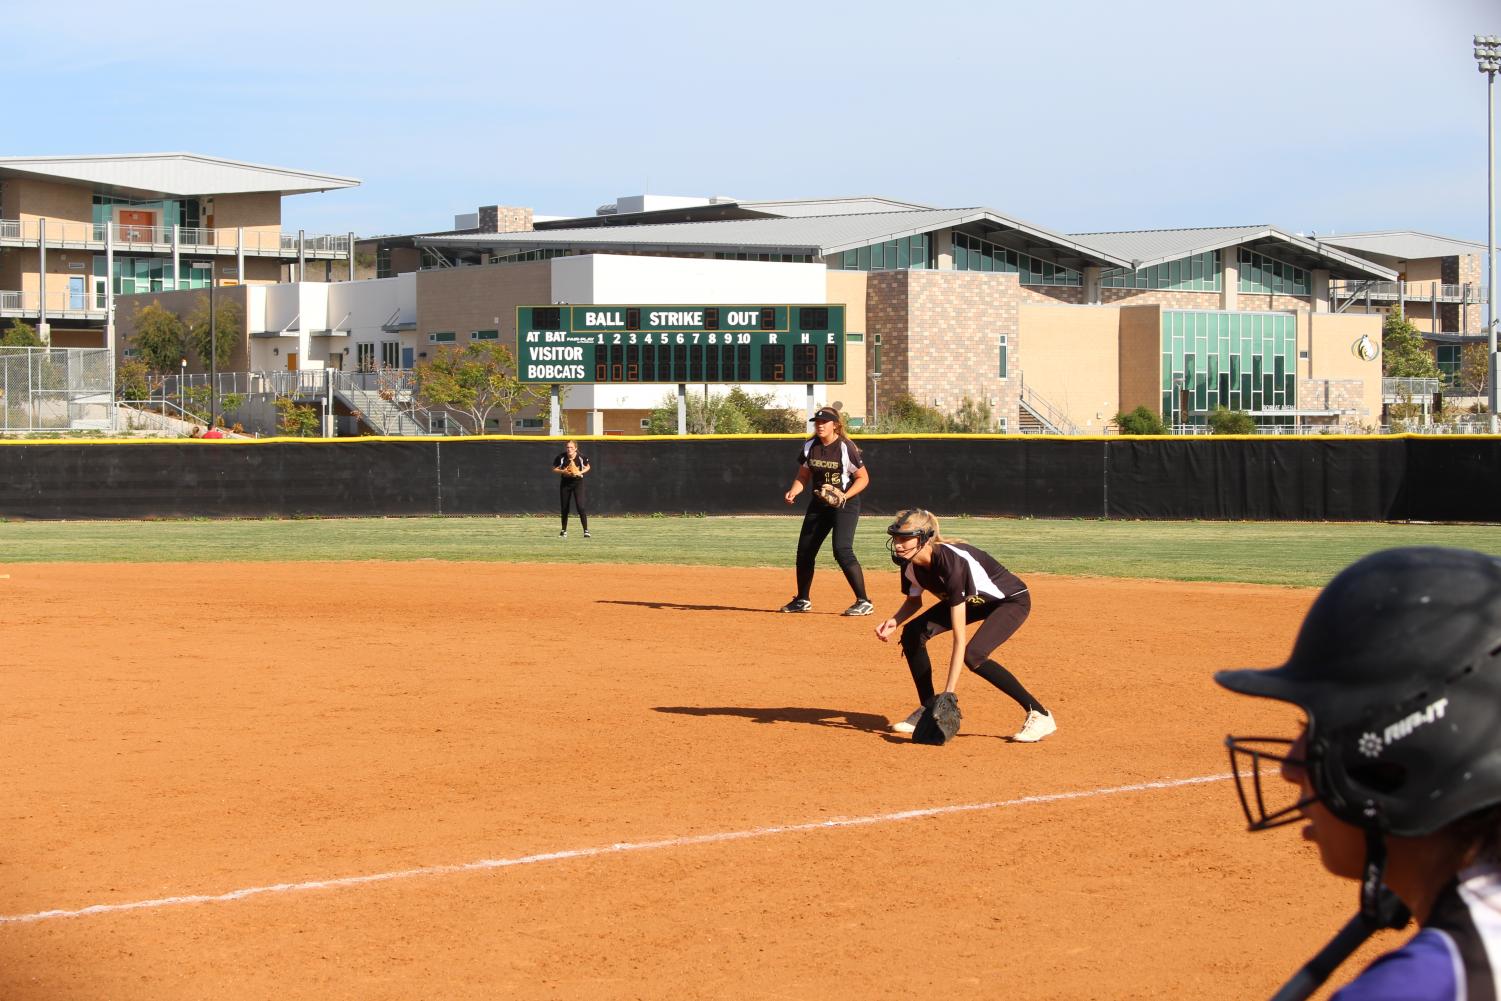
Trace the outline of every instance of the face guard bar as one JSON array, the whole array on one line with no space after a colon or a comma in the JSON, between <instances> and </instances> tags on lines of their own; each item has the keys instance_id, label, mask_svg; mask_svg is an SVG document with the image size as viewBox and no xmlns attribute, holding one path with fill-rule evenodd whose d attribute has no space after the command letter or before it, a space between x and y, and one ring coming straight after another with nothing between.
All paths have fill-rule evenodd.
<instances>
[{"instance_id":1,"label":"face guard bar","mask_svg":"<svg viewBox=\"0 0 1501 1001\"><path fill-rule=\"evenodd\" d=\"M1290 805L1272 810L1268 809L1262 781L1263 774L1274 774L1285 764L1307 769L1311 760L1305 757L1294 757L1288 753L1296 742L1290 739L1259 737L1242 737L1228 736L1225 741L1239 800L1251 831L1262 831L1302 820L1304 808L1318 801L1316 793L1300 799ZM1274 762L1277 768L1269 768Z\"/></svg>"}]
</instances>

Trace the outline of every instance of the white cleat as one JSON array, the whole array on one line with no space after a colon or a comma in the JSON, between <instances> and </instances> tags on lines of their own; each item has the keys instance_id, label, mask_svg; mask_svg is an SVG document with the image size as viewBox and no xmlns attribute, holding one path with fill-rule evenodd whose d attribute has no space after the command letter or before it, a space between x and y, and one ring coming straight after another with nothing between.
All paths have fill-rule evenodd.
<instances>
[{"instance_id":1,"label":"white cleat","mask_svg":"<svg viewBox=\"0 0 1501 1001\"><path fill-rule=\"evenodd\" d=\"M1023 727L1011 739L1016 742L1037 742L1056 731L1057 727L1055 720L1051 714L1034 710L1028 712Z\"/></svg>"},{"instance_id":2,"label":"white cleat","mask_svg":"<svg viewBox=\"0 0 1501 1001\"><path fill-rule=\"evenodd\" d=\"M894 732L906 734L910 734L914 732L917 724L921 717L924 710L920 705L906 719L892 724L891 728Z\"/></svg>"}]
</instances>

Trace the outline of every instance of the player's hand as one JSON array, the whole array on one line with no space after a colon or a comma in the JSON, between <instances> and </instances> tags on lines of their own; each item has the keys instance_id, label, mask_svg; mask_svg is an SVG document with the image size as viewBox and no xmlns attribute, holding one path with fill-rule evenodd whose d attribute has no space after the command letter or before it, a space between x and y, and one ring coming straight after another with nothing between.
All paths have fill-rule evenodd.
<instances>
[{"instance_id":1,"label":"player's hand","mask_svg":"<svg viewBox=\"0 0 1501 1001\"><path fill-rule=\"evenodd\" d=\"M793 504L798 493L799 492L793 489L789 489L784 495L784 499L787 504Z\"/></svg>"},{"instance_id":2,"label":"player's hand","mask_svg":"<svg viewBox=\"0 0 1501 1001\"><path fill-rule=\"evenodd\" d=\"M894 618L888 618L875 627L875 631L878 638L883 642L888 642L891 636L896 630L898 623Z\"/></svg>"}]
</instances>

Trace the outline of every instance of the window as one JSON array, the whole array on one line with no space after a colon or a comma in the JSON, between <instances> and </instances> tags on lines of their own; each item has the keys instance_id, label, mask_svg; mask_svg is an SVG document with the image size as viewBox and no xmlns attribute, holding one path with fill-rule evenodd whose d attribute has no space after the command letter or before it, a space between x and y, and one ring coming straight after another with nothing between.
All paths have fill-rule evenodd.
<instances>
[{"instance_id":1,"label":"window","mask_svg":"<svg viewBox=\"0 0 1501 1001\"><path fill-rule=\"evenodd\" d=\"M1276 413L1296 408L1295 366L1296 318L1290 314L1242 314L1217 311L1163 311L1162 316L1162 414L1169 425L1204 425L1208 414L1219 406L1255 414L1258 425L1290 424L1294 418Z\"/></svg>"},{"instance_id":2,"label":"window","mask_svg":"<svg viewBox=\"0 0 1501 1001\"><path fill-rule=\"evenodd\" d=\"M375 345L371 343L359 343L355 345L356 355L356 370L360 372L369 372L374 370L374 353Z\"/></svg>"},{"instance_id":3,"label":"window","mask_svg":"<svg viewBox=\"0 0 1501 1001\"><path fill-rule=\"evenodd\" d=\"M649 419L644 418L640 420L640 427L642 430L646 430L650 428L650 423Z\"/></svg>"},{"instance_id":4,"label":"window","mask_svg":"<svg viewBox=\"0 0 1501 1001\"><path fill-rule=\"evenodd\" d=\"M475 330L470 333L471 340L498 340L498 330Z\"/></svg>"},{"instance_id":5,"label":"window","mask_svg":"<svg viewBox=\"0 0 1501 1001\"><path fill-rule=\"evenodd\" d=\"M863 271L929 269L933 266L930 259L930 234L919 234L914 236L884 242L844 252L828 258L828 268L838 270L858 270Z\"/></svg>"},{"instance_id":6,"label":"window","mask_svg":"<svg viewBox=\"0 0 1501 1001\"><path fill-rule=\"evenodd\" d=\"M999 377L1005 380L1008 376L1008 335L1003 334L999 336Z\"/></svg>"},{"instance_id":7,"label":"window","mask_svg":"<svg viewBox=\"0 0 1501 1001\"><path fill-rule=\"evenodd\" d=\"M1247 293L1278 294L1297 296L1306 296L1310 294L1309 271L1249 250L1242 246L1240 253L1239 291Z\"/></svg>"},{"instance_id":8,"label":"window","mask_svg":"<svg viewBox=\"0 0 1501 1001\"><path fill-rule=\"evenodd\" d=\"M436 332L428 334L430 343L454 343L456 340L456 333L452 331L446 331L444 332Z\"/></svg>"},{"instance_id":9,"label":"window","mask_svg":"<svg viewBox=\"0 0 1501 1001\"><path fill-rule=\"evenodd\" d=\"M1185 291L1219 291L1222 283L1220 257L1218 251L1209 251L1159 265L1137 270L1114 268L1101 271L1101 288L1166 289Z\"/></svg>"},{"instance_id":10,"label":"window","mask_svg":"<svg viewBox=\"0 0 1501 1001\"><path fill-rule=\"evenodd\" d=\"M541 429L544 425L544 420L540 417L536 418L516 418L512 420L512 425L513 429Z\"/></svg>"},{"instance_id":11,"label":"window","mask_svg":"<svg viewBox=\"0 0 1501 1001\"><path fill-rule=\"evenodd\" d=\"M1021 284L1053 286L1082 286L1082 273L1012 250L1007 249L962 232L955 232L953 236L954 270L988 272L1017 273Z\"/></svg>"},{"instance_id":12,"label":"window","mask_svg":"<svg viewBox=\"0 0 1501 1001\"><path fill-rule=\"evenodd\" d=\"M1453 388L1459 380L1462 367L1462 345L1447 345L1441 344L1436 346L1436 360L1444 386Z\"/></svg>"},{"instance_id":13,"label":"window","mask_svg":"<svg viewBox=\"0 0 1501 1001\"><path fill-rule=\"evenodd\" d=\"M400 341L383 341L380 346L381 350L381 367L386 368L400 368Z\"/></svg>"},{"instance_id":14,"label":"window","mask_svg":"<svg viewBox=\"0 0 1501 1001\"><path fill-rule=\"evenodd\" d=\"M873 375L879 376L882 371L882 335L876 332L873 336L873 341L871 349L871 354L872 364L871 371Z\"/></svg>"}]
</instances>

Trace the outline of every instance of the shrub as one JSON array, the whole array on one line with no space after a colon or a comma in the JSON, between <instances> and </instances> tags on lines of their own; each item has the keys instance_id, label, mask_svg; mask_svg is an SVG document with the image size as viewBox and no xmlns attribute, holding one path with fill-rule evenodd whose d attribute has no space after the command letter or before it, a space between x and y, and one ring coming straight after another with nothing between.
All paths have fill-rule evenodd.
<instances>
[{"instance_id":1,"label":"shrub","mask_svg":"<svg viewBox=\"0 0 1501 1001\"><path fill-rule=\"evenodd\" d=\"M1232 411L1222 405L1208 415L1208 423L1213 435L1248 435L1257 433L1254 420L1249 414L1241 411Z\"/></svg>"},{"instance_id":2,"label":"shrub","mask_svg":"<svg viewBox=\"0 0 1501 1001\"><path fill-rule=\"evenodd\" d=\"M1144 406L1139 406L1129 413L1122 412L1116 414L1114 419L1122 435L1168 435L1169 431L1159 416L1150 411Z\"/></svg>"}]
</instances>

